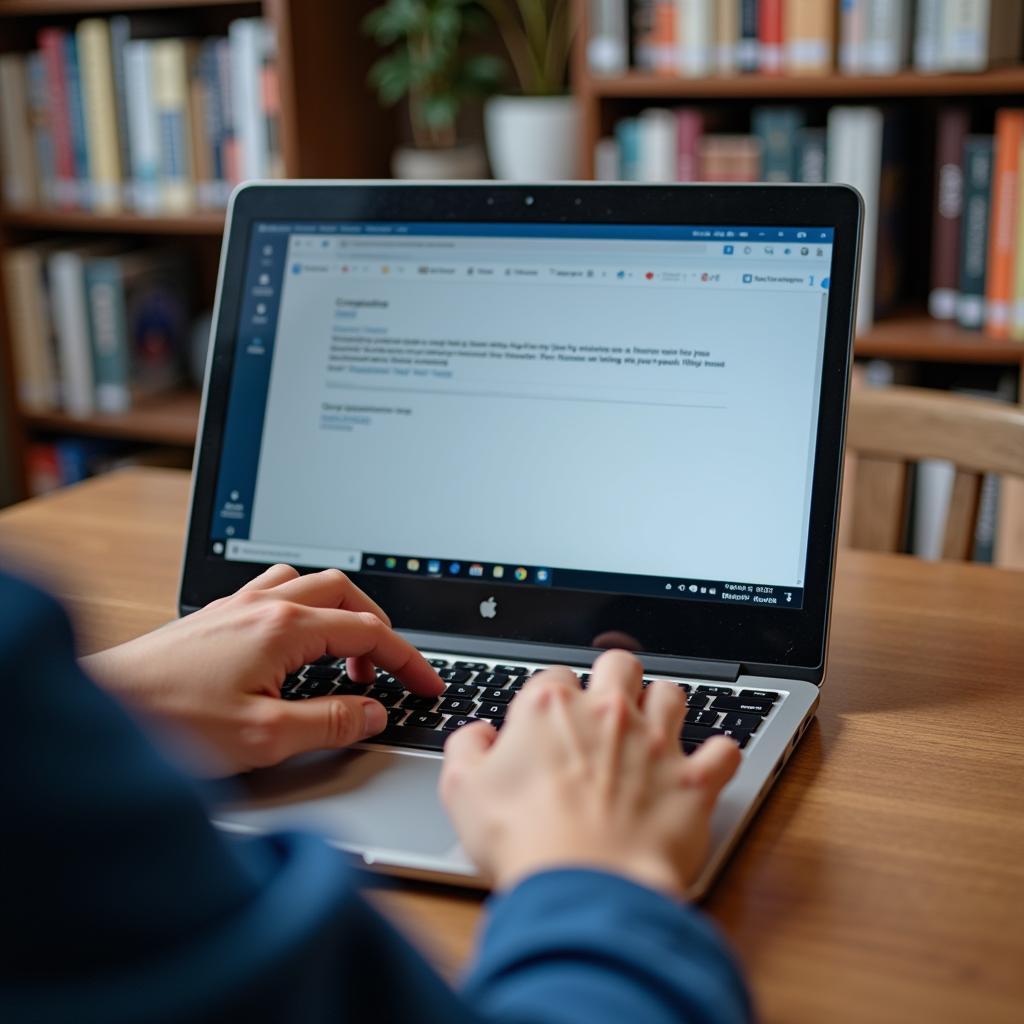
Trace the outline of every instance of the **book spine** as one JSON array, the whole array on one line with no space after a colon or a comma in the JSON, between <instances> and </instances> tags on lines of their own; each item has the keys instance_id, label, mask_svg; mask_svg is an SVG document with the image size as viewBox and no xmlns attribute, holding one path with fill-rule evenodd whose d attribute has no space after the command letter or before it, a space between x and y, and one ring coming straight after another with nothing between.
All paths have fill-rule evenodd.
<instances>
[{"instance_id":1,"label":"book spine","mask_svg":"<svg viewBox=\"0 0 1024 1024\"><path fill-rule=\"evenodd\" d=\"M891 74L900 70L905 64L909 21L909 0L866 0L864 16L864 29L861 65L863 70L877 74Z\"/></svg>"},{"instance_id":2,"label":"book spine","mask_svg":"<svg viewBox=\"0 0 1024 1024\"><path fill-rule=\"evenodd\" d=\"M653 72L656 66L655 15L657 5L656 0L632 0L631 33L631 54L632 64L640 71Z\"/></svg>"},{"instance_id":3,"label":"book spine","mask_svg":"<svg viewBox=\"0 0 1024 1024\"><path fill-rule=\"evenodd\" d=\"M935 186L935 206L933 215L931 280L928 304L930 314L937 319L952 320L956 315L961 221L963 206L963 180L962 161L964 144L969 128L969 114L965 108L946 108L939 115L937 129Z\"/></svg>"},{"instance_id":4,"label":"book spine","mask_svg":"<svg viewBox=\"0 0 1024 1024\"><path fill-rule=\"evenodd\" d=\"M124 321L124 300L119 261L115 258L90 260L85 264L84 279L90 318L96 407L100 412L115 413L127 411L131 405L128 358Z\"/></svg>"},{"instance_id":5,"label":"book spine","mask_svg":"<svg viewBox=\"0 0 1024 1024\"><path fill-rule=\"evenodd\" d=\"M594 176L597 181L621 181L621 172L619 164L619 149L615 138L606 137L599 140L595 146L594 163Z\"/></svg>"},{"instance_id":6,"label":"book spine","mask_svg":"<svg viewBox=\"0 0 1024 1024\"><path fill-rule=\"evenodd\" d=\"M988 61L988 26L990 3L977 0L945 0L942 33L942 64L946 70L981 71L986 69Z\"/></svg>"},{"instance_id":7,"label":"book spine","mask_svg":"<svg viewBox=\"0 0 1024 1024\"><path fill-rule=\"evenodd\" d=\"M189 124L187 58L185 41L181 39L159 39L152 42L153 96L159 130L160 150L160 193L162 209L171 212L185 212L195 206L195 191L191 173L191 132Z\"/></svg>"},{"instance_id":8,"label":"book spine","mask_svg":"<svg viewBox=\"0 0 1024 1024\"><path fill-rule=\"evenodd\" d=\"M27 79L25 58L18 54L6 54L0 57L0 156L3 168L3 192L5 202L13 207L31 206L38 201L38 169L35 165L35 149L30 128Z\"/></svg>"},{"instance_id":9,"label":"book spine","mask_svg":"<svg viewBox=\"0 0 1024 1024\"><path fill-rule=\"evenodd\" d=\"M989 234L988 270L986 284L985 319L986 330L992 337L1009 338L1010 306L1012 299L1015 267L1018 185L1022 139L1024 141L1024 110L1002 109L996 114L995 155Z\"/></svg>"},{"instance_id":10,"label":"book spine","mask_svg":"<svg viewBox=\"0 0 1024 1024\"><path fill-rule=\"evenodd\" d=\"M703 116L698 108L680 108L675 113L677 123L676 128L677 149L676 154L676 180L680 182L695 182L699 180L699 154L700 142L703 131Z\"/></svg>"},{"instance_id":11,"label":"book spine","mask_svg":"<svg viewBox=\"0 0 1024 1024\"><path fill-rule=\"evenodd\" d=\"M104 19L90 18L80 22L76 29L82 84L82 99L89 156L90 182L92 205L98 211L115 211L121 208L122 180L109 23Z\"/></svg>"},{"instance_id":12,"label":"book spine","mask_svg":"<svg viewBox=\"0 0 1024 1024\"><path fill-rule=\"evenodd\" d=\"M280 86L276 58L272 52L266 52L260 74L261 111L264 125L266 151L265 156L265 176L272 178L283 178L285 174L281 136L281 117Z\"/></svg>"},{"instance_id":13,"label":"book spine","mask_svg":"<svg viewBox=\"0 0 1024 1024\"><path fill-rule=\"evenodd\" d=\"M752 113L752 128L761 145L761 161L760 176L762 180L772 182L793 182L799 180L798 153L799 134L803 124L803 111L794 107L763 107L754 109Z\"/></svg>"},{"instance_id":14,"label":"book spine","mask_svg":"<svg viewBox=\"0 0 1024 1024\"><path fill-rule=\"evenodd\" d=\"M50 258L50 274L52 313L57 335L60 372L61 398L64 409L69 415L86 416L94 411L93 367L88 312L85 295L82 259L78 252L55 252Z\"/></svg>"},{"instance_id":15,"label":"book spine","mask_svg":"<svg viewBox=\"0 0 1024 1024\"><path fill-rule=\"evenodd\" d=\"M759 68L762 73L772 75L780 74L783 69L783 0L759 0L758 13Z\"/></svg>"},{"instance_id":16,"label":"book spine","mask_svg":"<svg viewBox=\"0 0 1024 1024\"><path fill-rule=\"evenodd\" d=\"M621 0L589 0L589 36L586 47L586 55L589 68L595 75L616 75L624 73L628 68L627 4Z\"/></svg>"},{"instance_id":17,"label":"book spine","mask_svg":"<svg viewBox=\"0 0 1024 1024\"><path fill-rule=\"evenodd\" d=\"M676 119L672 112L663 108L650 108L642 112L639 119L639 179L648 182L674 182L676 176L677 128Z\"/></svg>"},{"instance_id":18,"label":"book spine","mask_svg":"<svg viewBox=\"0 0 1024 1024\"><path fill-rule=\"evenodd\" d=\"M855 74L864 70L865 7L868 0L840 0L839 45L839 65L842 72Z\"/></svg>"},{"instance_id":19,"label":"book spine","mask_svg":"<svg viewBox=\"0 0 1024 1024\"><path fill-rule=\"evenodd\" d=\"M994 140L987 136L969 136L965 143L963 160L964 176L964 193L960 247L960 272L957 305L957 319L962 327L975 329L980 328L984 321L985 286L994 148Z\"/></svg>"},{"instance_id":20,"label":"book spine","mask_svg":"<svg viewBox=\"0 0 1024 1024\"><path fill-rule=\"evenodd\" d=\"M654 71L662 74L673 75L678 73L677 56L678 27L677 22L676 0L655 0L653 41L654 49Z\"/></svg>"},{"instance_id":21,"label":"book spine","mask_svg":"<svg viewBox=\"0 0 1024 1024\"><path fill-rule=\"evenodd\" d=\"M261 19L247 18L232 22L229 29L229 39L231 43L232 94L236 115L236 127L240 150L240 169L243 180L266 178L266 155L267 149L265 123L262 115L260 91L260 74L263 58L265 26Z\"/></svg>"},{"instance_id":22,"label":"book spine","mask_svg":"<svg viewBox=\"0 0 1024 1024\"><path fill-rule=\"evenodd\" d=\"M84 101L78 47L76 37L70 33L64 37L64 64L67 87L69 118L74 166L74 198L77 205L88 208L92 205L92 197L90 185L90 157L86 131Z\"/></svg>"},{"instance_id":23,"label":"book spine","mask_svg":"<svg viewBox=\"0 0 1024 1024\"><path fill-rule=\"evenodd\" d=\"M711 0L677 0L676 22L677 28L678 51L677 64L679 73L686 77L702 77L711 73L713 66L713 29Z\"/></svg>"},{"instance_id":24,"label":"book spine","mask_svg":"<svg viewBox=\"0 0 1024 1024\"><path fill-rule=\"evenodd\" d=\"M45 411L52 408L52 383L47 378L43 354L48 340L38 314L42 279L38 272L38 256L30 249L10 249L5 255L3 263L3 277L8 309L9 334L13 361L15 389L21 406L24 410Z\"/></svg>"},{"instance_id":25,"label":"book spine","mask_svg":"<svg viewBox=\"0 0 1024 1024\"><path fill-rule=\"evenodd\" d=\"M1017 219L1015 241L1015 267L1010 322L1010 337L1017 341L1024 341L1024 151L1022 151L1019 163L1017 193Z\"/></svg>"},{"instance_id":26,"label":"book spine","mask_svg":"<svg viewBox=\"0 0 1024 1024\"><path fill-rule=\"evenodd\" d=\"M826 130L822 128L805 128L800 132L798 144L799 150L798 156L799 166L797 180L802 183L818 184L826 182Z\"/></svg>"},{"instance_id":27,"label":"book spine","mask_svg":"<svg viewBox=\"0 0 1024 1024\"><path fill-rule=\"evenodd\" d=\"M835 31L834 5L832 0L787 0L784 7L783 37L785 42L785 67L788 73L813 75L828 73L833 66Z\"/></svg>"},{"instance_id":28,"label":"book spine","mask_svg":"<svg viewBox=\"0 0 1024 1024\"><path fill-rule=\"evenodd\" d=\"M231 64L232 47L229 39L220 39L217 45L217 73L220 95L220 106L223 120L221 149L225 176L229 191L242 180L237 129L236 107L233 89L233 76Z\"/></svg>"},{"instance_id":29,"label":"book spine","mask_svg":"<svg viewBox=\"0 0 1024 1024\"><path fill-rule=\"evenodd\" d=\"M944 11L943 0L917 0L913 49L913 61L916 69L925 72L939 71L943 67L942 34Z\"/></svg>"},{"instance_id":30,"label":"book spine","mask_svg":"<svg viewBox=\"0 0 1024 1024\"><path fill-rule=\"evenodd\" d=\"M46 28L39 32L38 43L44 59L48 83L48 102L56 172L55 183L56 201L63 207L74 206L75 192L75 161L71 137L70 116L64 59L64 31L56 28Z\"/></svg>"},{"instance_id":31,"label":"book spine","mask_svg":"<svg viewBox=\"0 0 1024 1024\"><path fill-rule=\"evenodd\" d=\"M208 131L207 99L202 69L202 50L194 46L189 54L188 81L188 121L191 131L190 146L191 158L191 177L195 183L197 204L202 207L212 207L215 193L212 144Z\"/></svg>"},{"instance_id":32,"label":"book spine","mask_svg":"<svg viewBox=\"0 0 1024 1024\"><path fill-rule=\"evenodd\" d=\"M57 205L57 176L52 127L48 98L48 83L45 57L40 50L30 54L28 61L28 87L29 117L39 176L39 192L41 200L48 205Z\"/></svg>"},{"instance_id":33,"label":"book spine","mask_svg":"<svg viewBox=\"0 0 1024 1024\"><path fill-rule=\"evenodd\" d=\"M756 72L759 68L759 0L740 0L740 13L739 36L737 49L738 67L743 72Z\"/></svg>"},{"instance_id":34,"label":"book spine","mask_svg":"<svg viewBox=\"0 0 1024 1024\"><path fill-rule=\"evenodd\" d=\"M712 3L714 31L714 55L715 73L723 75L735 74L739 69L738 49L740 32L740 12L741 0L718 0Z\"/></svg>"},{"instance_id":35,"label":"book spine","mask_svg":"<svg viewBox=\"0 0 1024 1024\"><path fill-rule=\"evenodd\" d=\"M123 205L129 205L131 200L129 182L131 161L124 58L125 45L130 40L131 20L124 15L111 18L109 22L110 52L114 91L114 99L117 129L118 151L122 182L121 191Z\"/></svg>"},{"instance_id":36,"label":"book spine","mask_svg":"<svg viewBox=\"0 0 1024 1024\"><path fill-rule=\"evenodd\" d=\"M137 211L149 213L156 212L160 207L159 175L160 163L160 146L156 108L153 95L153 78L150 41L134 40L125 45L126 96L128 109L132 200Z\"/></svg>"},{"instance_id":37,"label":"book spine","mask_svg":"<svg viewBox=\"0 0 1024 1024\"><path fill-rule=\"evenodd\" d=\"M635 118L622 118L615 126L615 134L619 149L619 161L622 180L627 181L638 181L640 169L639 164L639 121Z\"/></svg>"}]
</instances>

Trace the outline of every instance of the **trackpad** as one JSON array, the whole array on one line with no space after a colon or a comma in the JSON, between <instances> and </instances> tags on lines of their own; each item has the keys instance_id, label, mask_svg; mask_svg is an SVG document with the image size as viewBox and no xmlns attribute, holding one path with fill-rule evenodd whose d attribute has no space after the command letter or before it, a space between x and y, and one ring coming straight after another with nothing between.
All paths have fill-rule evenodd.
<instances>
[{"instance_id":1,"label":"trackpad","mask_svg":"<svg viewBox=\"0 0 1024 1024\"><path fill-rule=\"evenodd\" d=\"M242 801L216 809L215 820L261 831L296 829L316 832L328 838L361 848L404 851L437 856L450 852L458 841L437 796L437 785L442 763L441 759L371 749L300 757L276 768L255 772L241 779Z\"/></svg>"}]
</instances>

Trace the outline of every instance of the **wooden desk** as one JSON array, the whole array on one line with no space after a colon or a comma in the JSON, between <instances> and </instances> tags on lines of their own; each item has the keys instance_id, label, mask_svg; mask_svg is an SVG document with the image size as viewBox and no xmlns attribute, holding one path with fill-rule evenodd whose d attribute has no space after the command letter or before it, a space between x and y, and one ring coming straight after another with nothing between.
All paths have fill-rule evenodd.
<instances>
[{"instance_id":1,"label":"wooden desk","mask_svg":"<svg viewBox=\"0 0 1024 1024\"><path fill-rule=\"evenodd\" d=\"M920 563L909 558L847 552L842 556L834 616L831 665L820 714L705 906L732 940L748 970L763 1019L782 1023L1020 1021L1024 1002L1024 575L969 565ZM173 616L187 496L187 475L173 471L131 469L0 513L0 561L32 563L67 602L78 624L83 653L130 638ZM477 896L404 884L374 897L401 920L445 972L453 975L468 955L480 907Z\"/></svg>"}]
</instances>

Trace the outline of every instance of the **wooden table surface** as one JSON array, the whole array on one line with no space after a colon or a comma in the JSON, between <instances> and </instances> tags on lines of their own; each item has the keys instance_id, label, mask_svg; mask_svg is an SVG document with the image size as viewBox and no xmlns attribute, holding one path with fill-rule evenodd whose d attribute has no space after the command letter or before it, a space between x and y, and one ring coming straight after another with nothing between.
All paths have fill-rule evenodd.
<instances>
[{"instance_id":1,"label":"wooden table surface","mask_svg":"<svg viewBox=\"0 0 1024 1024\"><path fill-rule=\"evenodd\" d=\"M1024 1018L1024 575L970 565L921 563L908 557L842 553L833 620L831 664L818 717L705 904L734 944L750 976L760 1013L769 1022L998 1022ZM0 513L0 565L28 567L62 597L76 619L83 653L127 639L173 617L189 477L178 471L129 469ZM465 963L480 913L478 896L421 885L406 884L373 894L449 976Z\"/></svg>"}]
</instances>

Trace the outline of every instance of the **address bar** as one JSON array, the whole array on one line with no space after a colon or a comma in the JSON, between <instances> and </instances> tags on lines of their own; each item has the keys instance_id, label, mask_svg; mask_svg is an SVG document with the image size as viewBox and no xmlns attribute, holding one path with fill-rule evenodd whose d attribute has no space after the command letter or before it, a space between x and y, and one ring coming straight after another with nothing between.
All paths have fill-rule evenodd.
<instances>
[{"instance_id":1,"label":"address bar","mask_svg":"<svg viewBox=\"0 0 1024 1024\"><path fill-rule=\"evenodd\" d=\"M361 563L361 553L357 551L260 542L244 540L228 540L226 547L226 558L230 560L257 563L286 563L305 567L322 568L337 568L350 571L358 571Z\"/></svg>"}]
</instances>

